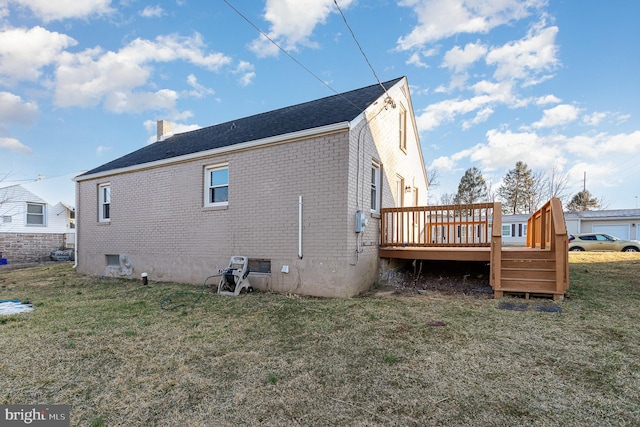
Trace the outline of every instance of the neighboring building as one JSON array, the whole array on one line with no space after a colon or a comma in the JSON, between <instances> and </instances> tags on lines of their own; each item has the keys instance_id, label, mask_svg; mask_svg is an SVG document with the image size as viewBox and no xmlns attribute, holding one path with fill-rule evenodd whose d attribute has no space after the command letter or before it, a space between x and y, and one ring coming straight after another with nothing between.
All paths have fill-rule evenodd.
<instances>
[{"instance_id":1,"label":"neighboring building","mask_svg":"<svg viewBox=\"0 0 640 427\"><path fill-rule=\"evenodd\" d=\"M524 246L526 243L527 229L527 225L530 214L518 214L514 215L502 215L502 242L504 246Z\"/></svg>"},{"instance_id":2,"label":"neighboring building","mask_svg":"<svg viewBox=\"0 0 640 427\"><path fill-rule=\"evenodd\" d=\"M73 247L75 227L75 210L72 205L64 202L53 203L44 199L45 195L41 193L39 195L34 193L40 186L35 183L28 183L8 186L0 188L0 250L2 257L7 259L9 263L34 262L49 258L51 251L66 248Z\"/></svg>"},{"instance_id":3,"label":"neighboring building","mask_svg":"<svg viewBox=\"0 0 640 427\"><path fill-rule=\"evenodd\" d=\"M622 239L631 240L640 240L640 231L637 230L640 226L640 209L620 209L617 210L581 211L569 212L564 212L565 221L568 234L587 233L595 232L602 233L606 233ZM530 215L503 215L502 224L502 230L503 244L507 245L523 246L526 242L526 237L527 221Z\"/></svg>"},{"instance_id":4,"label":"neighboring building","mask_svg":"<svg viewBox=\"0 0 640 427\"><path fill-rule=\"evenodd\" d=\"M565 218L568 234L597 232L598 233L605 233L626 240L640 240L640 231L637 230L640 225L640 209L621 209L617 210L585 211L569 212L565 212Z\"/></svg>"},{"instance_id":5,"label":"neighboring building","mask_svg":"<svg viewBox=\"0 0 640 427\"><path fill-rule=\"evenodd\" d=\"M107 274L138 278L144 271L151 280L198 283L227 265L232 255L249 256L251 272L249 279L253 287L318 296L349 297L368 289L377 279L379 261L378 250L381 207L427 204L427 180L406 77L391 81L185 133L165 136L166 122L158 122L158 141L77 177L78 237L78 268L80 272L98 275Z\"/></svg>"}]
</instances>

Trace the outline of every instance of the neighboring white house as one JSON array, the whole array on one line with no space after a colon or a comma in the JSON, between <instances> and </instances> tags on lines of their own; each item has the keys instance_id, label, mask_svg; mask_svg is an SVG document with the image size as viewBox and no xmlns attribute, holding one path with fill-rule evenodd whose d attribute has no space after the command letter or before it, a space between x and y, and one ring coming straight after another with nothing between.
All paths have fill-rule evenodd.
<instances>
[{"instance_id":1,"label":"neighboring white house","mask_svg":"<svg viewBox=\"0 0 640 427\"><path fill-rule=\"evenodd\" d=\"M73 247L75 239L75 209L72 202L74 195L72 182L68 176L61 186L53 182L36 181L18 184L5 183L4 187L0 188L0 250L3 258L7 258L11 262L31 262L44 259L54 250ZM63 197L64 201L52 201L52 197ZM55 186L55 190L47 191L47 187ZM64 191L65 183L67 195L63 195Z\"/></svg>"},{"instance_id":2,"label":"neighboring white house","mask_svg":"<svg viewBox=\"0 0 640 427\"><path fill-rule=\"evenodd\" d=\"M606 233L621 239L632 240L640 240L640 233L638 229L640 222L640 209L620 209L618 210L584 211L576 212L565 212L565 218L568 234L596 232L601 233Z\"/></svg>"},{"instance_id":3,"label":"neighboring white house","mask_svg":"<svg viewBox=\"0 0 640 427\"><path fill-rule=\"evenodd\" d=\"M599 233L606 233L621 239L636 240L640 240L640 231L637 230L640 226L640 209L621 209L617 210L582 211L570 212L564 212L567 231L570 234L598 232ZM530 215L526 214L522 215L503 215L502 224L502 236L504 245L521 246L525 245L526 241L527 221Z\"/></svg>"}]
</instances>

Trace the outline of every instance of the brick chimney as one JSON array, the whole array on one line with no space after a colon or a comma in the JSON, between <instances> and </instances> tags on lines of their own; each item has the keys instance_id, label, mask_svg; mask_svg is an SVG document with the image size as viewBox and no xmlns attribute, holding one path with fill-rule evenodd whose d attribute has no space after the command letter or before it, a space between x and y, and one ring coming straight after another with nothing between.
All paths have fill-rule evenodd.
<instances>
[{"instance_id":1,"label":"brick chimney","mask_svg":"<svg viewBox=\"0 0 640 427\"><path fill-rule=\"evenodd\" d=\"M164 120L158 120L157 123L157 141L161 141L173 135L172 123L168 121Z\"/></svg>"}]
</instances>

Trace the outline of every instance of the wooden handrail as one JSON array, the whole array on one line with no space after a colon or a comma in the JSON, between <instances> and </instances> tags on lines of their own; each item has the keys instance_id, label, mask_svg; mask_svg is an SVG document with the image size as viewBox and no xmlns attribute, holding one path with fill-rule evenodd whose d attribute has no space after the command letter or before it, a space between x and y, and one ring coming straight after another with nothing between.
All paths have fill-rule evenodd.
<instances>
[{"instance_id":1,"label":"wooden handrail","mask_svg":"<svg viewBox=\"0 0 640 427\"><path fill-rule=\"evenodd\" d=\"M563 212L561 203L558 198L552 198L528 219L527 234L527 247L536 249L553 251L555 255L556 273L556 293L563 293L568 289L569 283L568 246L568 236Z\"/></svg>"},{"instance_id":2,"label":"wooden handrail","mask_svg":"<svg viewBox=\"0 0 640 427\"><path fill-rule=\"evenodd\" d=\"M488 247L495 232L495 227L496 215L501 216L500 208L496 208L497 203L479 203L477 204L430 206L382 208L381 212L381 246L424 247L433 246ZM501 233L501 224L498 228L498 233Z\"/></svg>"}]
</instances>

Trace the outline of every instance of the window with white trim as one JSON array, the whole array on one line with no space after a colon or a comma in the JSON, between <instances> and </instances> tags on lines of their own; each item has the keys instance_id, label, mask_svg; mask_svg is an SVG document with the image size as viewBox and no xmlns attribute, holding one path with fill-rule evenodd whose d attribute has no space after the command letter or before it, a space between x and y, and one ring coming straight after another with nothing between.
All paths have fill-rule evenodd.
<instances>
[{"instance_id":1,"label":"window with white trim","mask_svg":"<svg viewBox=\"0 0 640 427\"><path fill-rule=\"evenodd\" d=\"M204 207L227 206L228 204L228 198L229 176L228 164L219 164L205 167L204 180Z\"/></svg>"},{"instance_id":2,"label":"window with white trim","mask_svg":"<svg viewBox=\"0 0 640 427\"><path fill-rule=\"evenodd\" d=\"M508 224L503 224L502 227L502 236L509 237L511 236L511 226Z\"/></svg>"},{"instance_id":3,"label":"window with white trim","mask_svg":"<svg viewBox=\"0 0 640 427\"><path fill-rule=\"evenodd\" d=\"M406 109L400 104L399 113L399 147L402 151L406 152L407 146L407 137L406 133L407 119Z\"/></svg>"},{"instance_id":4,"label":"window with white trim","mask_svg":"<svg viewBox=\"0 0 640 427\"><path fill-rule=\"evenodd\" d=\"M376 213L380 213L381 187L381 167L379 163L373 161L371 171L371 212Z\"/></svg>"},{"instance_id":5,"label":"window with white trim","mask_svg":"<svg viewBox=\"0 0 640 427\"><path fill-rule=\"evenodd\" d=\"M29 226L46 226L46 208L44 204L31 203L27 203L27 209L26 224Z\"/></svg>"},{"instance_id":6,"label":"window with white trim","mask_svg":"<svg viewBox=\"0 0 640 427\"><path fill-rule=\"evenodd\" d=\"M98 216L99 222L110 222L110 211L111 187L110 183L106 183L98 185L98 206L99 214Z\"/></svg>"}]
</instances>

